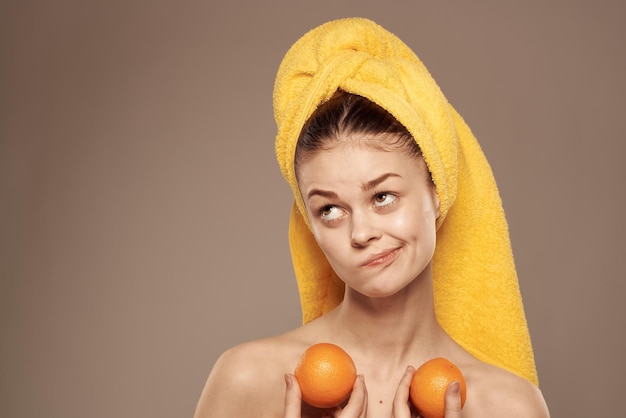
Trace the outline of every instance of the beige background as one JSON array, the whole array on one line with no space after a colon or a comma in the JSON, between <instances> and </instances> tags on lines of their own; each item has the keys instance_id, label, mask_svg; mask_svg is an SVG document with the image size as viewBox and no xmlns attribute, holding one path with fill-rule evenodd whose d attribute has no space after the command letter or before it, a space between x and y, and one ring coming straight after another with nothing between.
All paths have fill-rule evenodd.
<instances>
[{"instance_id":1,"label":"beige background","mask_svg":"<svg viewBox=\"0 0 626 418\"><path fill-rule=\"evenodd\" d=\"M221 351L236 343L285 331L301 322L286 240L286 226L291 197L273 158L274 128L271 105L272 80L283 53L305 31L329 19L347 16L371 17L400 36L418 53L480 140L497 176L507 214L542 387L554 417L623 417L626 292L624 268L626 223L624 217L626 75L624 8L619 1L427 1L395 2L335 1L299 2L101 1L3 1L0 7L0 109L0 417L190 417L210 368Z\"/></svg>"}]
</instances>

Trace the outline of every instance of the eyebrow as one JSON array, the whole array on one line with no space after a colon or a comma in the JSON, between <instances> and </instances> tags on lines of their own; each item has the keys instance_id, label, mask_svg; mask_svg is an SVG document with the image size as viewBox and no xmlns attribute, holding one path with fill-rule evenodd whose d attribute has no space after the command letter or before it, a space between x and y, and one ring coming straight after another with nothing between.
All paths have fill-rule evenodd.
<instances>
[{"instance_id":1,"label":"eyebrow","mask_svg":"<svg viewBox=\"0 0 626 418\"><path fill-rule=\"evenodd\" d=\"M391 177L401 177L397 174L389 172L382 175L366 183L362 188L364 191L368 191L373 189L386 180Z\"/></svg>"},{"instance_id":2,"label":"eyebrow","mask_svg":"<svg viewBox=\"0 0 626 418\"><path fill-rule=\"evenodd\" d=\"M401 177L397 174L393 173L389 172L391 173L386 173L374 179L369 181L362 186L362 191L369 191L375 188L386 180L391 177ZM307 199L309 199L313 196L319 196L329 198L337 198L337 194L332 191L323 190L319 189L312 189L307 195Z\"/></svg>"}]
</instances>

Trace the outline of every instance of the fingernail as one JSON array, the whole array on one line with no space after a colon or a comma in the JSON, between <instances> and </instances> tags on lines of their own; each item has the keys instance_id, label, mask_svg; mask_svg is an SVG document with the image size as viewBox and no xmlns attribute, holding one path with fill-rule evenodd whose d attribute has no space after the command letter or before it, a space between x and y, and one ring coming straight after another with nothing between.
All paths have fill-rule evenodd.
<instances>
[{"instance_id":1,"label":"fingernail","mask_svg":"<svg viewBox=\"0 0 626 418\"><path fill-rule=\"evenodd\" d=\"M292 382L291 377L289 374L285 374L284 376L287 388L291 387Z\"/></svg>"},{"instance_id":2,"label":"fingernail","mask_svg":"<svg viewBox=\"0 0 626 418\"><path fill-rule=\"evenodd\" d=\"M452 395L458 395L460 391L460 383L457 381L453 381L450 385L449 389L448 389Z\"/></svg>"}]
</instances>

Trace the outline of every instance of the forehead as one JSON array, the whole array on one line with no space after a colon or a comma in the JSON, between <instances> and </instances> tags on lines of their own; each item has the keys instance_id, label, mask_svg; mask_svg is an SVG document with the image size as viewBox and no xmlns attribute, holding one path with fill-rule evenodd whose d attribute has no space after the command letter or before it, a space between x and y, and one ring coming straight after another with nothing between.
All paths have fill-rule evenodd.
<instances>
[{"instance_id":1,"label":"forehead","mask_svg":"<svg viewBox=\"0 0 626 418\"><path fill-rule=\"evenodd\" d=\"M408 180L424 177L427 172L423 158L409 155L407 152L397 147L388 147L372 146L370 141L335 141L323 150L319 150L308 157L299 167L298 183L301 190L313 187L323 187L329 189L351 184L360 185L388 172Z\"/></svg>"}]
</instances>

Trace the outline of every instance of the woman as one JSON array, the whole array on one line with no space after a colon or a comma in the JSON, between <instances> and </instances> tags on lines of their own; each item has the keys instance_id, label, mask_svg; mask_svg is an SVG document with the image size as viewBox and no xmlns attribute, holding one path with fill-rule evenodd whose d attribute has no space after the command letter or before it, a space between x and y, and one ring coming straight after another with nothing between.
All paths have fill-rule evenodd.
<instances>
[{"instance_id":1,"label":"woman","mask_svg":"<svg viewBox=\"0 0 626 418\"><path fill-rule=\"evenodd\" d=\"M375 23L364 19L341 19L314 28L291 47L277 74L274 103L278 132L275 148L281 169L294 192L295 202L290 225L290 244L301 295L305 325L285 334L236 346L221 355L209 377L196 411L196 417L394 417L412 417L408 389L415 367L434 357L446 357L459 366L467 383L467 400L462 410L458 384L450 384L446 397L446 418L473 417L548 417L548 412L536 382L534 363L501 205L489 166L467 126L445 99L423 65L404 43ZM292 373L305 349L322 341L338 344L353 357L359 376L346 404L322 411L302 403L299 386Z\"/></svg>"}]
</instances>

